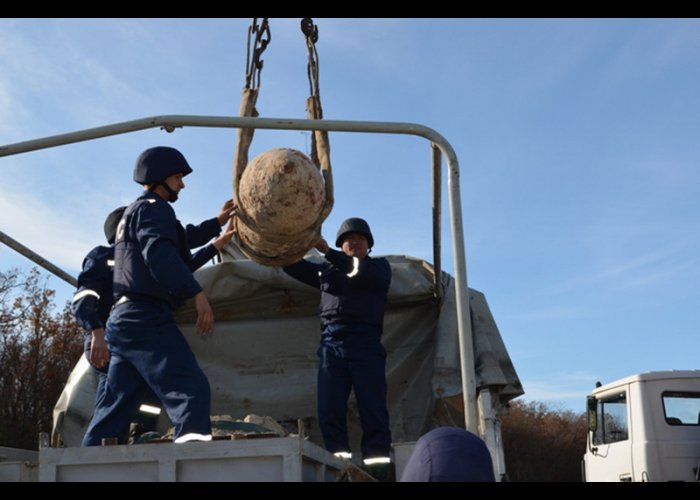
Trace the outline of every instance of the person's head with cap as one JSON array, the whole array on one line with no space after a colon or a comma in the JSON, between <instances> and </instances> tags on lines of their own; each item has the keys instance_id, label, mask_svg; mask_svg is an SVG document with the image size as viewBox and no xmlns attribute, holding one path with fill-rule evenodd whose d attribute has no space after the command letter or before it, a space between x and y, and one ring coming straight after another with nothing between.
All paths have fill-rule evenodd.
<instances>
[{"instance_id":1,"label":"person's head with cap","mask_svg":"<svg viewBox=\"0 0 700 500\"><path fill-rule=\"evenodd\" d=\"M107 217L104 223L104 233L107 240L111 246L115 241L117 229L119 223L127 206L122 206L112 211Z\"/></svg>"},{"instance_id":2,"label":"person's head with cap","mask_svg":"<svg viewBox=\"0 0 700 500\"><path fill-rule=\"evenodd\" d=\"M185 187L182 178L192 172L192 169L183 155L176 149L164 146L159 146L145 150L138 158L135 165L133 178L135 182L144 185L147 190L155 192L165 200L174 203L178 197L179 191Z\"/></svg>"},{"instance_id":3,"label":"person's head with cap","mask_svg":"<svg viewBox=\"0 0 700 500\"><path fill-rule=\"evenodd\" d=\"M369 225L364 219L358 218L347 218L341 225L337 233L335 246L341 248L346 255L354 257L363 258L367 256L374 244L373 237Z\"/></svg>"},{"instance_id":4,"label":"person's head with cap","mask_svg":"<svg viewBox=\"0 0 700 500\"><path fill-rule=\"evenodd\" d=\"M464 429L451 427L440 427L425 434L418 440L401 477L401 482L494 482L495 478L491 456L485 443L477 436Z\"/></svg>"}]
</instances>

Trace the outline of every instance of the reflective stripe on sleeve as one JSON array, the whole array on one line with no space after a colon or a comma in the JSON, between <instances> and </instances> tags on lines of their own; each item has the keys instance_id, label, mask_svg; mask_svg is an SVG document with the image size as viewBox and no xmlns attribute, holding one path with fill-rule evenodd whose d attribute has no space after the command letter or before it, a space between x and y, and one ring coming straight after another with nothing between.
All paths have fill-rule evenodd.
<instances>
[{"instance_id":1,"label":"reflective stripe on sleeve","mask_svg":"<svg viewBox=\"0 0 700 500\"><path fill-rule=\"evenodd\" d=\"M100 299L100 295L96 292L94 290L86 289L75 294L72 301L73 303L85 297L86 296L93 296L97 298L98 300Z\"/></svg>"}]
</instances>

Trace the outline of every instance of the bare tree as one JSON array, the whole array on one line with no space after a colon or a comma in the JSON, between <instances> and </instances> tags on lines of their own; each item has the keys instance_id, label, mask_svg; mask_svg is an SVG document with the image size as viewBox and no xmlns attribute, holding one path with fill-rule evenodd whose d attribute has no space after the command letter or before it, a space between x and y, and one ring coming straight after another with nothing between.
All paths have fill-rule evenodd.
<instances>
[{"instance_id":1,"label":"bare tree","mask_svg":"<svg viewBox=\"0 0 700 500\"><path fill-rule=\"evenodd\" d=\"M55 292L47 287L47 280L35 268L24 275L16 270L0 273L0 446L36 449L38 432L51 430L53 407L63 388L71 369L81 354L83 338L80 329L73 319L67 303L59 314L53 313Z\"/></svg>"}]
</instances>

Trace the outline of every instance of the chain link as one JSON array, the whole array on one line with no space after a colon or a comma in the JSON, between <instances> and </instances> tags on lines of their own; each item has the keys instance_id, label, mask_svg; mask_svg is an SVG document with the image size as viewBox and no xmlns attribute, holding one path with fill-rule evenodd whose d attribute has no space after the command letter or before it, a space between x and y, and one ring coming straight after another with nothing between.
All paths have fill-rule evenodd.
<instances>
[{"instance_id":1,"label":"chain link","mask_svg":"<svg viewBox=\"0 0 700 500\"><path fill-rule=\"evenodd\" d=\"M259 88L260 84L260 77L263 66L263 62L261 56L271 40L271 34L268 22L268 18L262 18L262 22L258 25L257 18L253 18L251 25L248 29L246 65L246 79L245 88ZM251 41L254 35L254 39L251 47Z\"/></svg>"}]
</instances>

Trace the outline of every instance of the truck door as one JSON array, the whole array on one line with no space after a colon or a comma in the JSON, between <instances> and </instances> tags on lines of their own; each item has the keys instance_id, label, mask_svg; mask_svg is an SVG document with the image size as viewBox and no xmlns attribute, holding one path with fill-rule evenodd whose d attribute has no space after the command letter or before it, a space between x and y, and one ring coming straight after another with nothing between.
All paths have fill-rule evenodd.
<instances>
[{"instance_id":1,"label":"truck door","mask_svg":"<svg viewBox=\"0 0 700 500\"><path fill-rule=\"evenodd\" d=\"M596 415L597 424L594 432L589 432L589 448L586 458L586 480L591 481L632 481L633 477L632 460L632 450L630 437L627 392L618 390L614 393L598 396Z\"/></svg>"}]
</instances>

